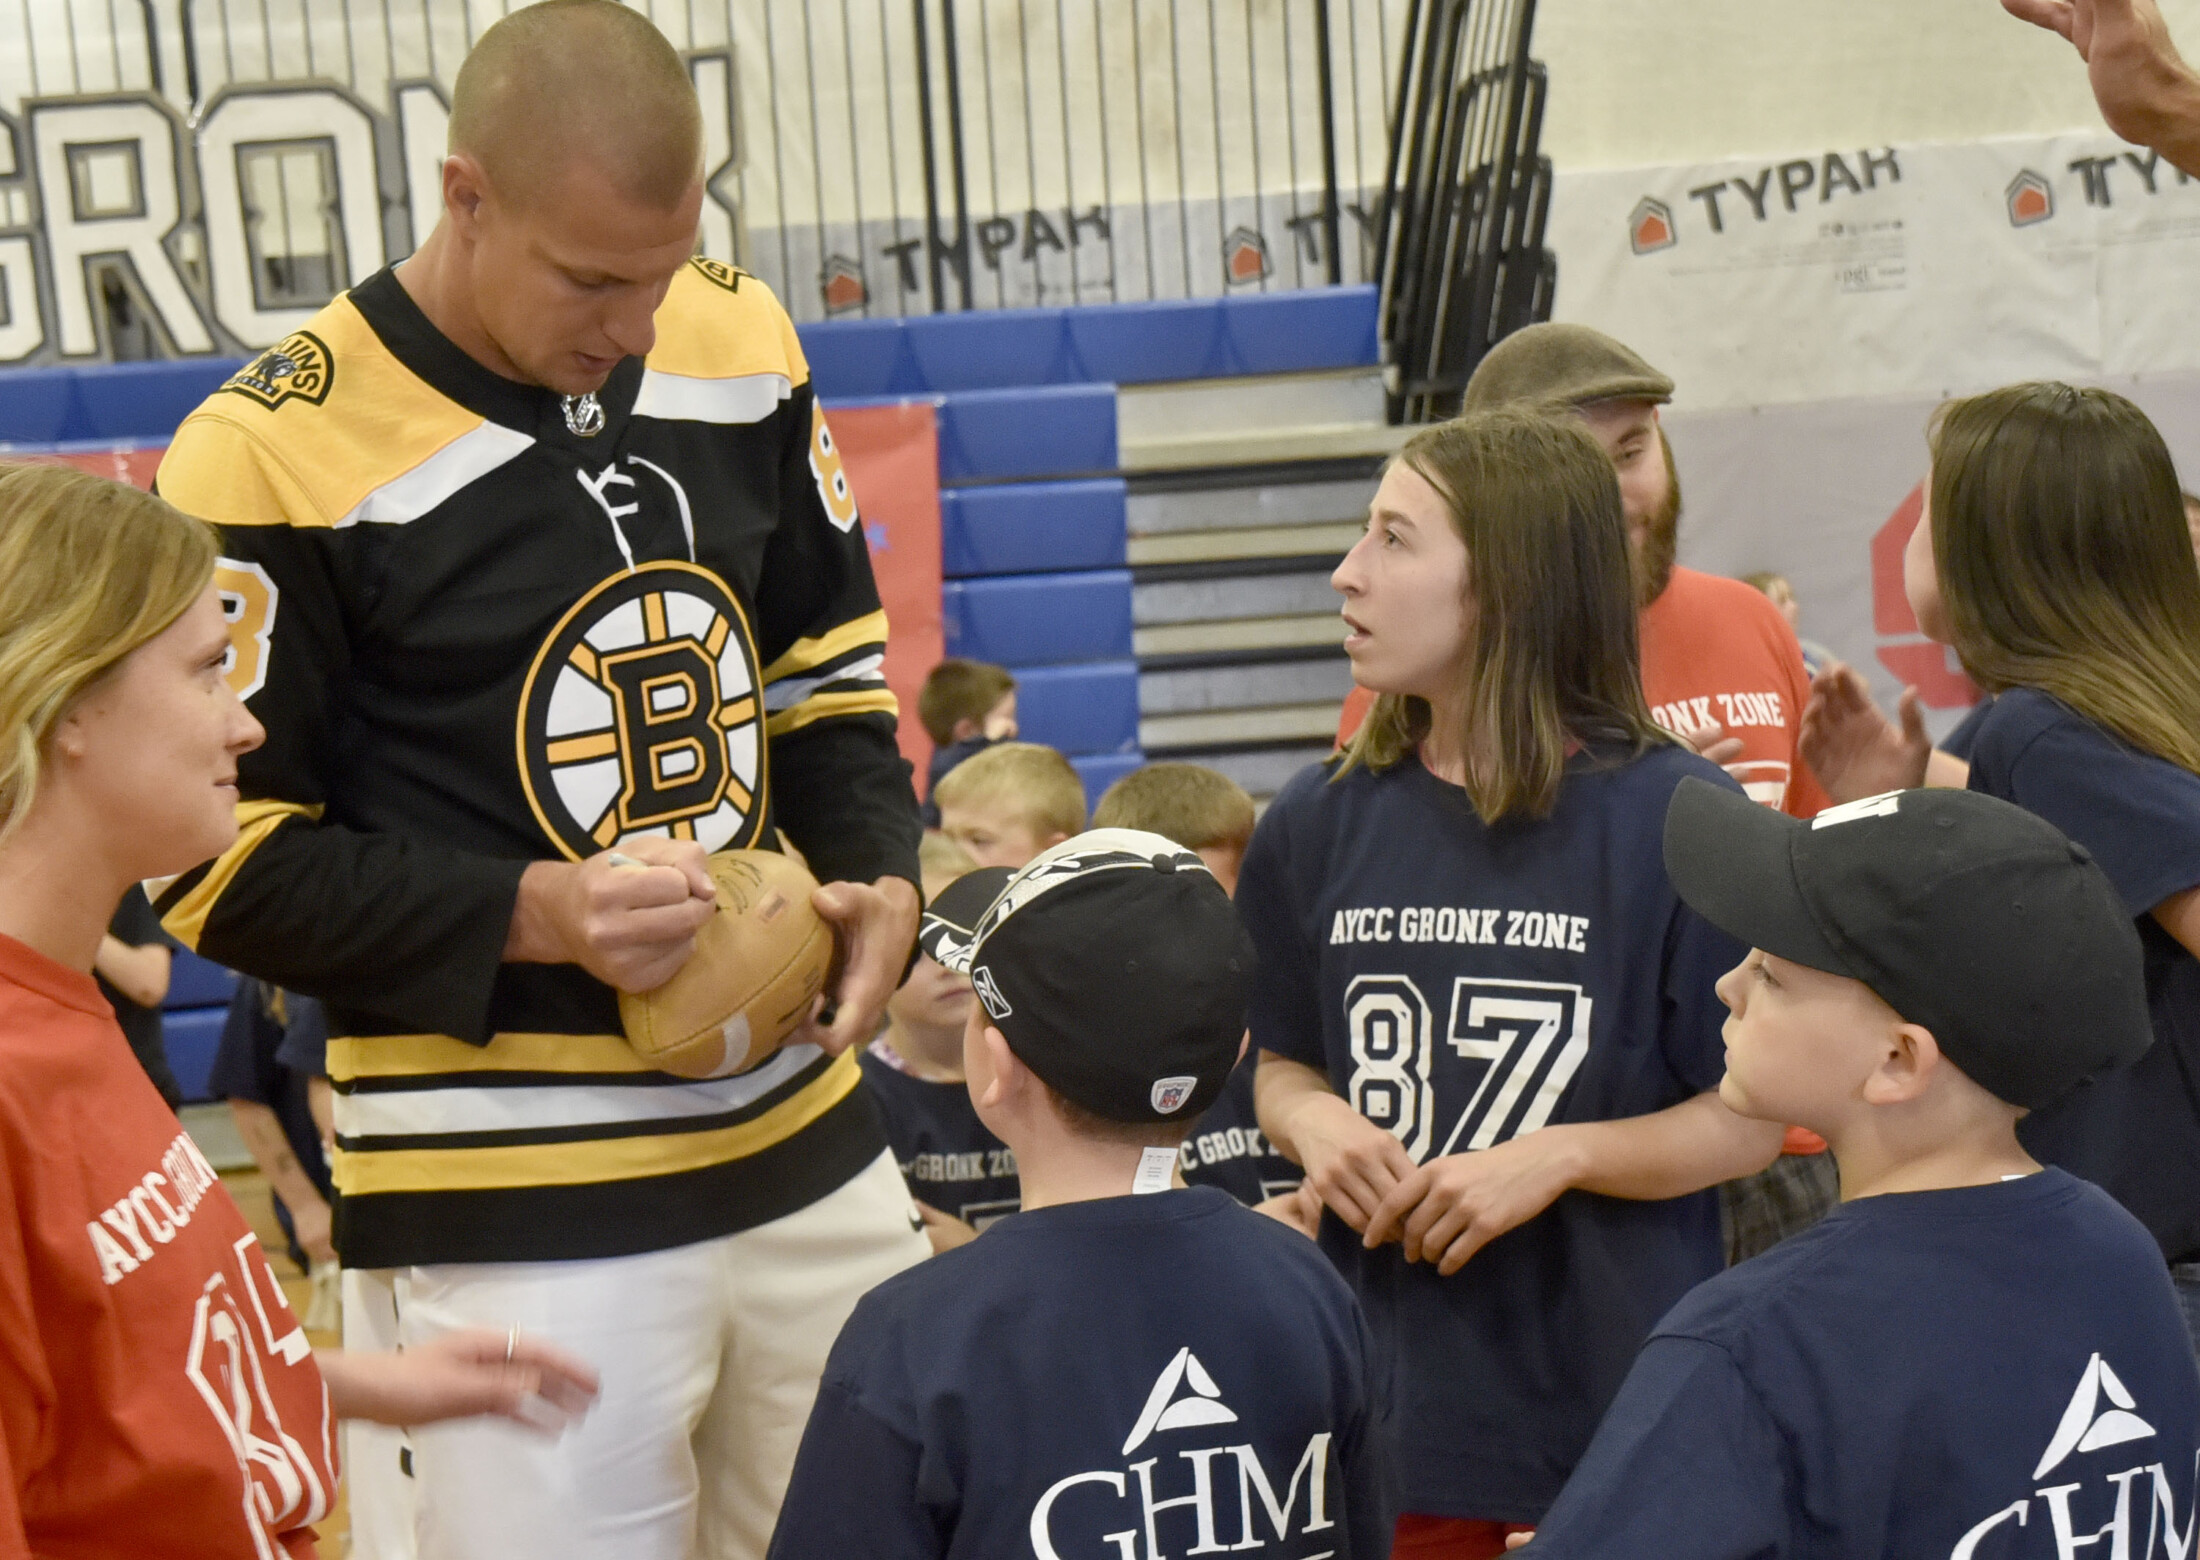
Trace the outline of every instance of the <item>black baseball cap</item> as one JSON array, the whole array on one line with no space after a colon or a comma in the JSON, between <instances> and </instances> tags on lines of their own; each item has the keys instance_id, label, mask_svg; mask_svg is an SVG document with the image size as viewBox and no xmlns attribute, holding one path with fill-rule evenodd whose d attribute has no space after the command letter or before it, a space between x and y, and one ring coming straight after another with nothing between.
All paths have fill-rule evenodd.
<instances>
[{"instance_id":1,"label":"black baseball cap","mask_svg":"<svg viewBox=\"0 0 2200 1560\"><path fill-rule=\"evenodd\" d=\"M925 911L919 941L939 964L969 975L986 1012L1021 1061L1064 1098L1106 1120L1135 1124L1195 1118L1218 1096L1238 1057L1251 991L1254 950L1228 895L1197 855L1158 835L1123 828L1082 833L1047 850L1021 869L983 868L959 878Z\"/></svg>"},{"instance_id":2,"label":"black baseball cap","mask_svg":"<svg viewBox=\"0 0 2200 1560\"><path fill-rule=\"evenodd\" d=\"M2085 850L2035 814L1980 793L1946 789L1902 790L1830 808L1808 821L1795 820L1700 778L1688 777L1672 795L1663 836L1667 872L1681 898L1704 918L1743 942L1792 962L1863 982L1906 1021L1923 1026L1964 1074L2008 1104L2037 1110L2101 1071L2135 1061L2153 1042L2137 930L2106 875Z\"/></svg>"}]
</instances>

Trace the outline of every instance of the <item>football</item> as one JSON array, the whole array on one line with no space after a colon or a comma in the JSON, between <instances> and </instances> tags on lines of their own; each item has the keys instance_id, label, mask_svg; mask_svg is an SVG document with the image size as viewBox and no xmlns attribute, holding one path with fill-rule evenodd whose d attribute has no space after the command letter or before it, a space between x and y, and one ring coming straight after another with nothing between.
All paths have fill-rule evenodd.
<instances>
[{"instance_id":1,"label":"football","mask_svg":"<svg viewBox=\"0 0 2200 1560\"><path fill-rule=\"evenodd\" d=\"M804 1020L831 975L836 954L832 930L811 905L816 879L796 860L772 850L732 850L711 855L708 868L717 887L717 912L697 934L694 952L670 981L646 993L619 995L621 1018L628 1042L653 1068L691 1079L719 1078L744 1072L766 1061Z\"/></svg>"}]
</instances>

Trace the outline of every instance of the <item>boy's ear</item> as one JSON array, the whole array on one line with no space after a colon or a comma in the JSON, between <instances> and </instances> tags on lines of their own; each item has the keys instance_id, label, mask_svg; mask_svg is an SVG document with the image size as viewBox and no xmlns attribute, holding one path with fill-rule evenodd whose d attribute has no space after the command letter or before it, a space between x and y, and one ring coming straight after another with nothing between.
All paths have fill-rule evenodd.
<instances>
[{"instance_id":1,"label":"boy's ear","mask_svg":"<svg viewBox=\"0 0 2200 1560\"><path fill-rule=\"evenodd\" d=\"M989 1024L984 1027L981 1037L991 1072L991 1079L979 1103L996 1110L1021 1097L1034 1080L1029 1070L1014 1053L997 1027Z\"/></svg>"},{"instance_id":2,"label":"boy's ear","mask_svg":"<svg viewBox=\"0 0 2200 1560\"><path fill-rule=\"evenodd\" d=\"M958 743L979 735L982 728L980 719L966 716L957 720L951 729L951 743Z\"/></svg>"},{"instance_id":3,"label":"boy's ear","mask_svg":"<svg viewBox=\"0 0 2200 1560\"><path fill-rule=\"evenodd\" d=\"M1923 1096L1939 1069L1943 1056L1933 1034L1923 1026L1904 1022L1891 1027L1880 1063L1864 1081L1863 1096L1867 1103L1882 1106L1904 1104Z\"/></svg>"},{"instance_id":4,"label":"boy's ear","mask_svg":"<svg viewBox=\"0 0 2200 1560\"><path fill-rule=\"evenodd\" d=\"M1040 845L1042 852L1071 838L1070 834L1057 830L1049 830L1040 841Z\"/></svg>"}]
</instances>

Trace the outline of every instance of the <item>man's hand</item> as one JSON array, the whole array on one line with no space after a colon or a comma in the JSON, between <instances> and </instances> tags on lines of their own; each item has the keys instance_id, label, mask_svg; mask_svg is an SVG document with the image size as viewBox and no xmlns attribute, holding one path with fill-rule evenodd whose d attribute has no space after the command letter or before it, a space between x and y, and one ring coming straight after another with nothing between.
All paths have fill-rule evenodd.
<instances>
[{"instance_id":1,"label":"man's hand","mask_svg":"<svg viewBox=\"0 0 2200 1560\"><path fill-rule=\"evenodd\" d=\"M598 1374L582 1361L544 1341L521 1334L468 1329L443 1335L423 1344L391 1352L330 1352L317 1358L337 1416L408 1427L461 1418L492 1416L508 1419L548 1435L556 1435L587 1411L598 1393Z\"/></svg>"},{"instance_id":2,"label":"man's hand","mask_svg":"<svg viewBox=\"0 0 2200 1560\"><path fill-rule=\"evenodd\" d=\"M1915 688L1905 688L1899 704L1899 728L1879 709L1862 677L1841 662L1831 662L1813 679L1811 698L1803 716L1798 739L1799 755L1836 803L1924 785L1932 749Z\"/></svg>"},{"instance_id":3,"label":"man's hand","mask_svg":"<svg viewBox=\"0 0 2200 1560\"><path fill-rule=\"evenodd\" d=\"M2087 65L2090 84L2107 127L2123 139L2154 148L2189 174L2200 174L2200 80L2179 56L2155 0L2001 0L2008 13L2069 39Z\"/></svg>"},{"instance_id":4,"label":"man's hand","mask_svg":"<svg viewBox=\"0 0 2200 1560\"><path fill-rule=\"evenodd\" d=\"M920 904L916 888L903 878L885 877L872 884L837 882L821 886L813 896L813 905L834 929L843 955L842 977L823 1010L788 1037L788 1044L810 1043L835 1056L876 1034L888 999L900 984L917 931Z\"/></svg>"},{"instance_id":5,"label":"man's hand","mask_svg":"<svg viewBox=\"0 0 2200 1560\"><path fill-rule=\"evenodd\" d=\"M1313 1187L1316 1195L1354 1230L1363 1232L1400 1182L1416 1172L1414 1162L1394 1135L1369 1121L1339 1096L1325 1092L1306 1095L1292 1106L1287 1126L1288 1140L1307 1174L1304 1185Z\"/></svg>"},{"instance_id":6,"label":"man's hand","mask_svg":"<svg viewBox=\"0 0 2200 1560\"><path fill-rule=\"evenodd\" d=\"M1408 1262L1432 1261L1442 1276L1454 1275L1481 1246L1541 1213L1573 1184L1578 1168L1571 1137L1564 1128L1547 1128L1487 1149L1440 1157L1416 1168L1391 1190L1364 1230L1364 1245L1372 1248L1391 1238L1399 1239Z\"/></svg>"},{"instance_id":7,"label":"man's hand","mask_svg":"<svg viewBox=\"0 0 2200 1560\"><path fill-rule=\"evenodd\" d=\"M646 837L578 863L535 862L523 874L504 955L506 962L574 963L617 990L632 993L648 992L670 980L693 951L695 935L715 912L716 891L700 844Z\"/></svg>"}]
</instances>

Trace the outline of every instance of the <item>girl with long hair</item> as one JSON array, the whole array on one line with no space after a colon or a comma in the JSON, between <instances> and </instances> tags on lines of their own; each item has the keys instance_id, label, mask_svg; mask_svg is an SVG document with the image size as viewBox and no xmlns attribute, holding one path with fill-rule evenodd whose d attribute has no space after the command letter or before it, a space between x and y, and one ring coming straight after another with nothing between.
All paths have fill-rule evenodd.
<instances>
[{"instance_id":1,"label":"girl with long hair","mask_svg":"<svg viewBox=\"0 0 2200 1560\"><path fill-rule=\"evenodd\" d=\"M1904 558L1907 593L1925 634L1954 648L1969 676L1994 699L1973 737L1968 785L2042 815L2096 857L2123 897L2141 937L2156 1044L2139 1060L2027 1119L2019 1134L2033 1156L2099 1183L2145 1224L2163 1249L2200 1348L2200 585L2175 468L2159 432L2134 403L2101 389L2028 382L1944 405L1933 423L1927 501ZM1925 782L1921 753L1902 782Z\"/></svg>"},{"instance_id":2,"label":"girl with long hair","mask_svg":"<svg viewBox=\"0 0 2200 1560\"><path fill-rule=\"evenodd\" d=\"M58 466L0 466L0 1553L231 1556L307 1555L336 1492L331 1413L401 1424L494 1412L547 1427L584 1408L595 1388L586 1366L515 1332L457 1334L403 1355L315 1354L244 1218L135 1060L91 974L102 936L125 889L216 857L236 836L236 760L262 737L225 678L229 632L215 584L215 533L150 495Z\"/></svg>"},{"instance_id":3,"label":"girl with long hair","mask_svg":"<svg viewBox=\"0 0 2200 1560\"><path fill-rule=\"evenodd\" d=\"M1724 1071L1716 981L1744 951L1679 904L1660 847L1667 800L1683 775L1735 784L1654 726L1639 687L1635 600L1612 462L1576 419L1508 410L1471 415L1415 435L1387 469L1362 537L1336 571L1355 679L1380 697L1344 755L1292 779L1256 828L1237 898L1262 960L1251 1020L1261 1127L1304 1168L1327 1209L1320 1239L1361 1297L1389 1375L1401 1556L1498 1554L1507 1528L1534 1524L1557 1493L1653 1324L1683 1292L1721 1267L1715 1183L1762 1169L1779 1151L1781 1129L1735 1116L1714 1093Z\"/></svg>"}]
</instances>

